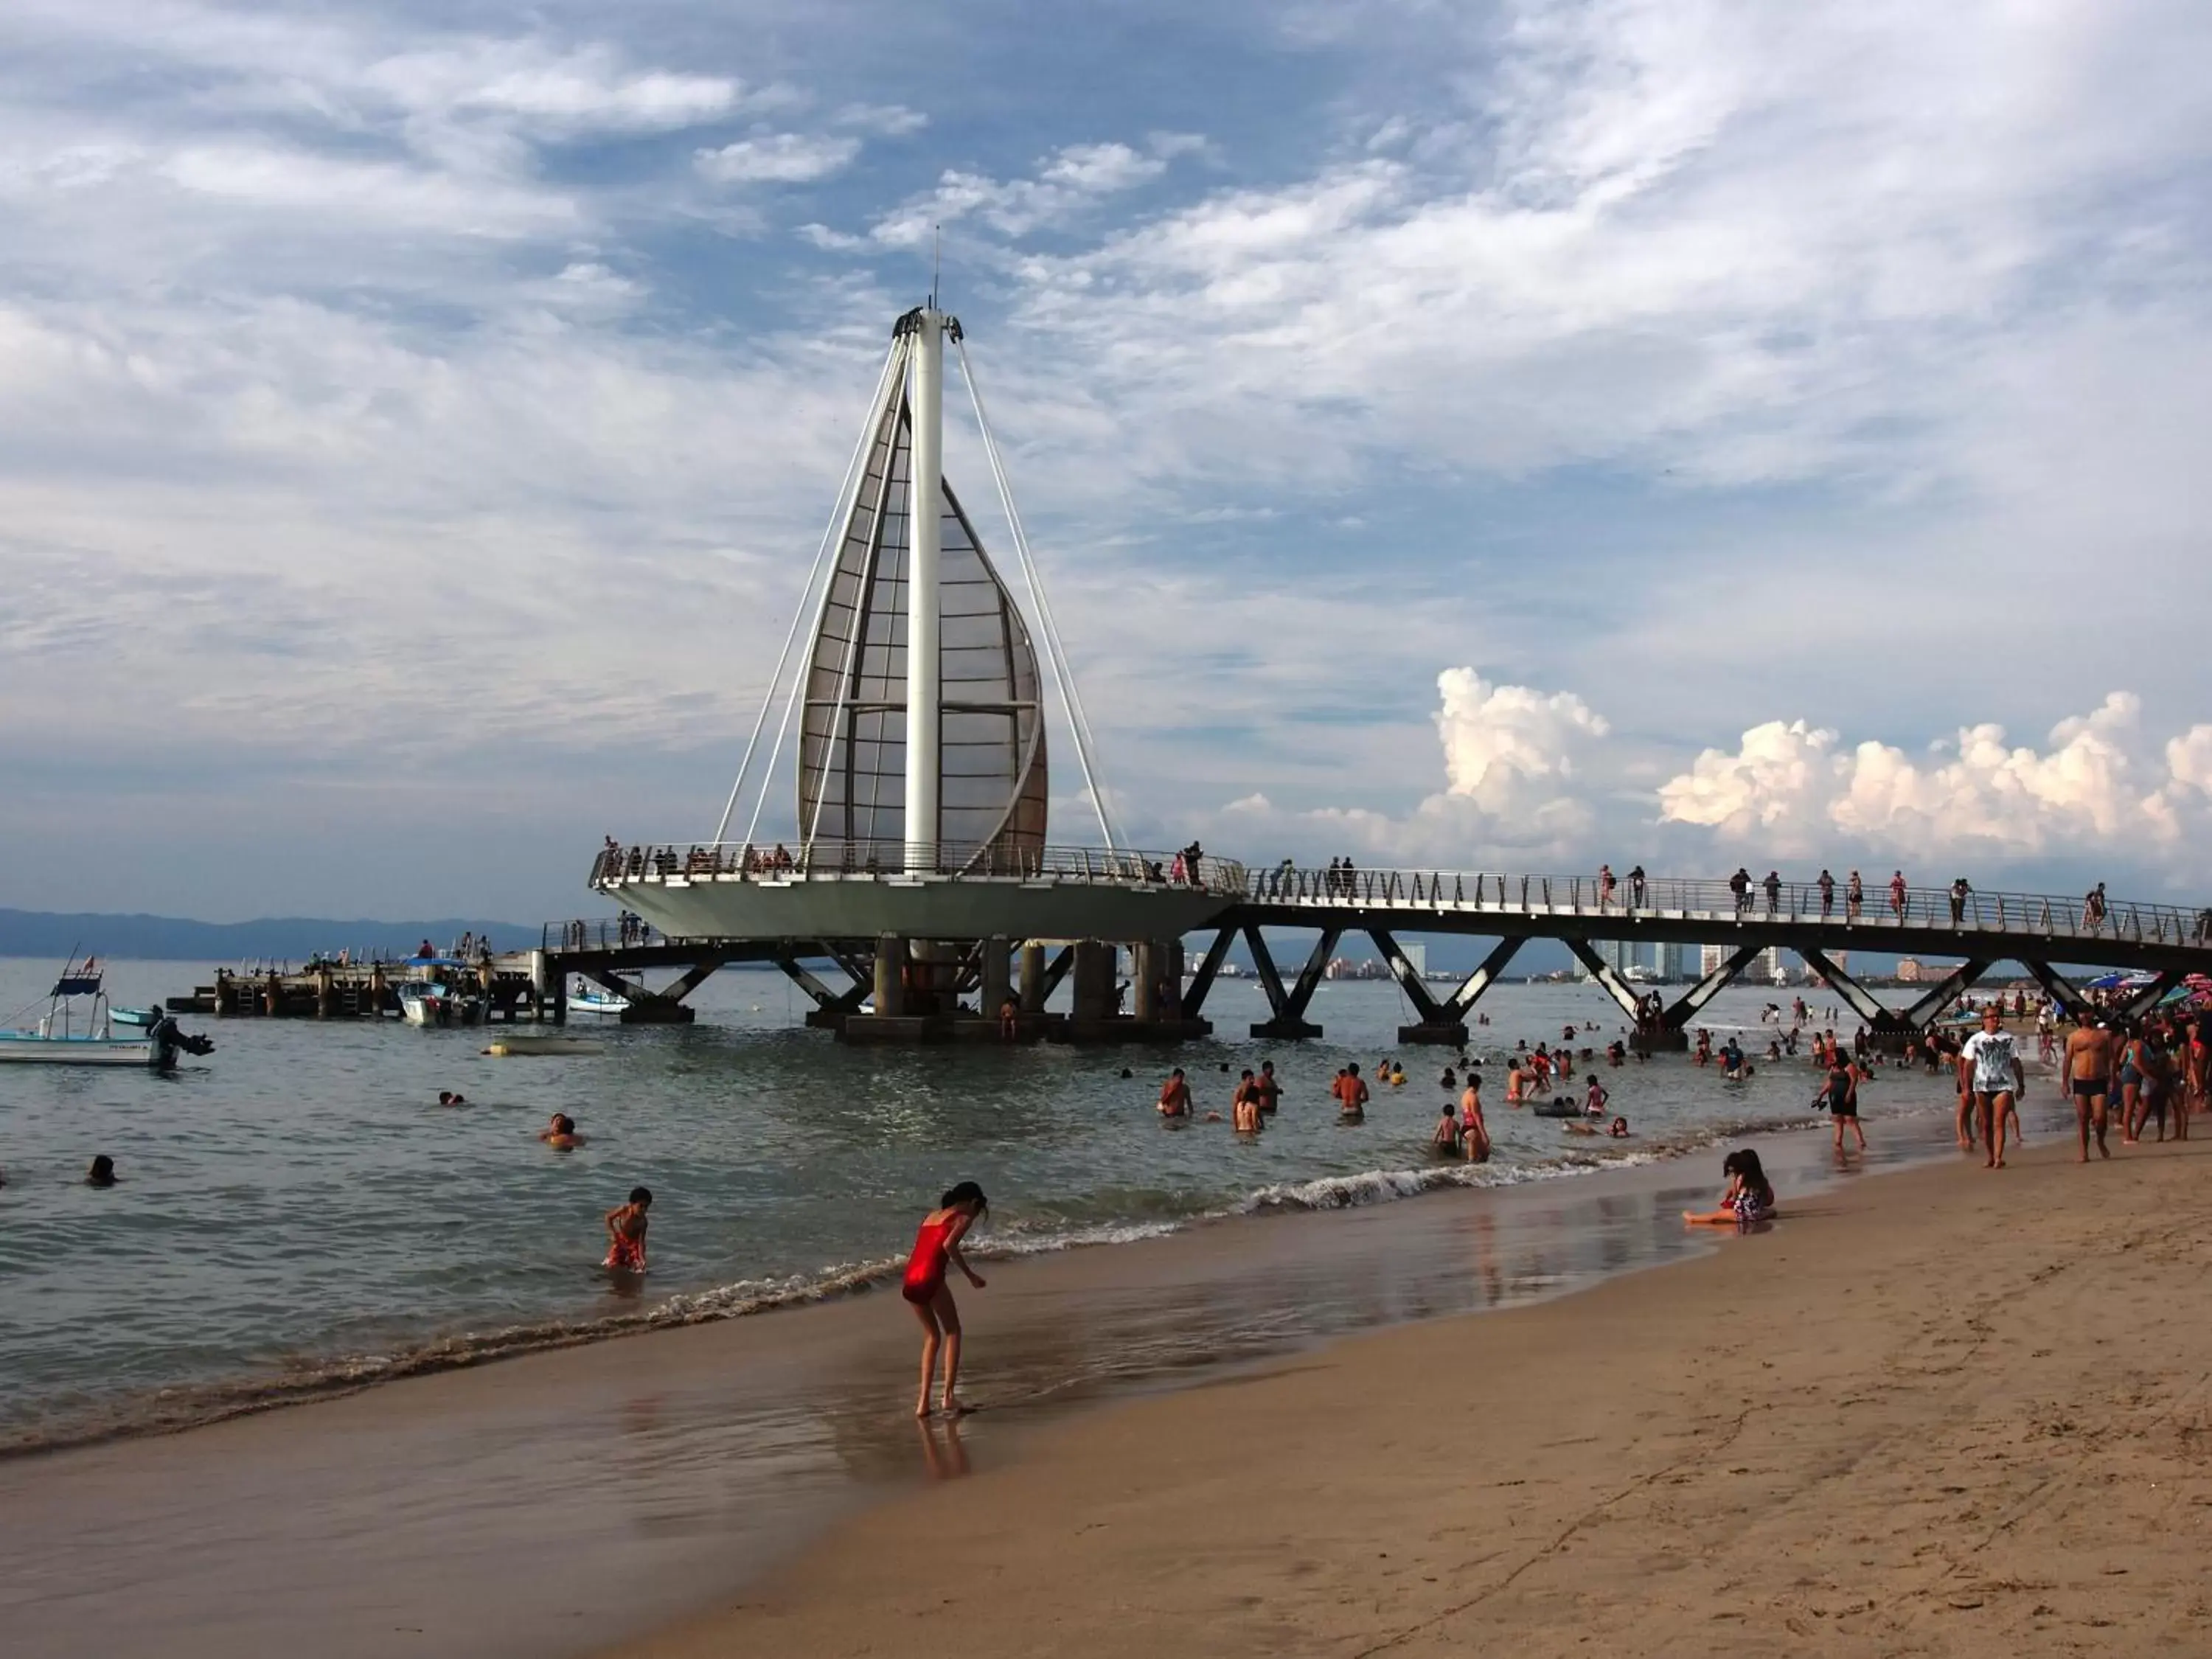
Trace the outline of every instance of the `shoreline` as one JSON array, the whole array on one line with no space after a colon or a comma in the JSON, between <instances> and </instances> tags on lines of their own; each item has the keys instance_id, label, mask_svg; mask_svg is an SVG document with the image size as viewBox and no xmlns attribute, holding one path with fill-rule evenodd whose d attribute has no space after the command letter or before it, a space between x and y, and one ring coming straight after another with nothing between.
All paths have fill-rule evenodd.
<instances>
[{"instance_id":1,"label":"shoreline","mask_svg":"<svg viewBox=\"0 0 2212 1659\"><path fill-rule=\"evenodd\" d=\"M911 1389L912 1331L884 1302L862 1293L817 1306L806 1320L736 1319L647 1333L655 1342L594 1342L429 1375L155 1439L137 1438L0 1463L11 1560L51 1580L125 1592L16 1600L9 1615L57 1653L126 1650L135 1620L157 1617L173 1654L314 1644L329 1656L384 1650L339 1637L383 1616L422 1635L411 1651L544 1655L592 1652L713 1604L836 1522L931 1476L900 1404ZM970 1382L994 1408L972 1421L966 1449L988 1463L1108 1401L1171 1389L1316 1351L1350 1331L1553 1297L1640 1266L1711 1250L1711 1241L1682 1237L1675 1210L1711 1198L1711 1174L1670 1158L1571 1178L1449 1191L1426 1202L1270 1217L1267 1226L1206 1225L1107 1249L1061 1251L995 1268L992 1291L964 1304L975 1344ZM577 1610L546 1607L540 1563L580 1552L620 1577L622 1594ZM1881 1119L1889 1157L1912 1134L1948 1136L1938 1114ZM1817 1131L1780 1136L1799 1161L1826 1162L1825 1136ZM285 1591L240 1605L247 1563L255 1583L282 1577ZM385 1585L364 1606L362 1576Z\"/></svg>"},{"instance_id":2,"label":"shoreline","mask_svg":"<svg viewBox=\"0 0 2212 1659\"><path fill-rule=\"evenodd\" d=\"M0 1425L0 1468L15 1460L190 1432L228 1422L339 1400L394 1383L672 1330L834 1304L880 1289L896 1279L904 1259L890 1256L824 1268L816 1274L706 1285L640 1297L641 1305L615 1311L524 1319L483 1328L435 1332L373 1352L334 1353L205 1382L184 1382L120 1395L64 1412ZM1816 1130L1821 1121L1806 1114L1720 1120L1642 1146L1565 1140L1547 1160L1534 1164L1430 1161L1256 1187L1230 1204L1171 1218L1107 1224L1018 1239L986 1237L972 1255L1000 1265L1297 1213L1329 1213L1455 1190L1498 1191L1680 1162L1729 1140ZM1929 1109L1923 1102L1869 1114L1869 1124L1917 1120Z\"/></svg>"},{"instance_id":3,"label":"shoreline","mask_svg":"<svg viewBox=\"0 0 2212 1659\"><path fill-rule=\"evenodd\" d=\"M2212 1602L2201 1591L2201 1534L2212 1520L2211 1141L2148 1145L2081 1168L2069 1137L2042 1136L2002 1174L1948 1158L1784 1203L1782 1220L1659 1273L1613 1277L1570 1298L1345 1336L1304 1356L1058 1422L1003 1462L851 1516L779 1573L714 1613L606 1650L607 1659L702 1659L733 1652L1036 1654L1675 1654L1725 1646L1841 1655L2204 1651L2212 1643Z\"/></svg>"}]
</instances>

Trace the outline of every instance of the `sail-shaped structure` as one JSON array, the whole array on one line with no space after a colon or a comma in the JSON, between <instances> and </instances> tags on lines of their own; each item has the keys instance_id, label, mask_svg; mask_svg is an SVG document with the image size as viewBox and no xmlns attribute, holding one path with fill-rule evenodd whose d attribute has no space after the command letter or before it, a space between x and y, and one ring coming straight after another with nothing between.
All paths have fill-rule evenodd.
<instances>
[{"instance_id":1,"label":"sail-shaped structure","mask_svg":"<svg viewBox=\"0 0 2212 1659\"><path fill-rule=\"evenodd\" d=\"M796 777L800 841L810 865L896 866L910 848L921 849L928 869L1018 874L1036 869L1046 842L1048 776L1043 702L1036 652L1023 615L948 483L930 490L917 477L914 398L905 372L892 373L876 417L805 662ZM935 672L909 660L916 605L915 507L933 495L936 501ZM911 696L935 696L934 813L924 823L909 813Z\"/></svg>"},{"instance_id":2,"label":"sail-shaped structure","mask_svg":"<svg viewBox=\"0 0 2212 1659\"><path fill-rule=\"evenodd\" d=\"M988 940L1001 960L1010 940L1172 941L1218 911L1225 884L1121 844L1097 780L1087 722L965 350L959 322L930 303L901 316L788 635L714 836L702 842L603 851L592 884L672 939L716 941L718 958L766 950L779 962L811 940L857 972L888 940L908 940L933 963ZM944 477L942 397L949 346L957 356L1028 604L1026 612L985 550L972 518ZM1049 845L1047 683L1064 716L1063 735L1098 823L1098 843ZM766 807L787 763L793 770L794 836Z\"/></svg>"}]
</instances>

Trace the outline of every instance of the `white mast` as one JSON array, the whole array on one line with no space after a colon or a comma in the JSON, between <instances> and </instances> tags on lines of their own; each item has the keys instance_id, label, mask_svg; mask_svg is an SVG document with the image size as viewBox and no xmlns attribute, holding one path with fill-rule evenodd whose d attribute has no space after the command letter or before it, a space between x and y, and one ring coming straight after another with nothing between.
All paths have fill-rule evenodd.
<instances>
[{"instance_id":1,"label":"white mast","mask_svg":"<svg viewBox=\"0 0 2212 1659\"><path fill-rule=\"evenodd\" d=\"M911 399L912 422L909 496L904 807L905 867L910 872L937 868L941 762L940 718L940 538L942 508L942 396L945 315L934 308L933 301L917 313Z\"/></svg>"}]
</instances>

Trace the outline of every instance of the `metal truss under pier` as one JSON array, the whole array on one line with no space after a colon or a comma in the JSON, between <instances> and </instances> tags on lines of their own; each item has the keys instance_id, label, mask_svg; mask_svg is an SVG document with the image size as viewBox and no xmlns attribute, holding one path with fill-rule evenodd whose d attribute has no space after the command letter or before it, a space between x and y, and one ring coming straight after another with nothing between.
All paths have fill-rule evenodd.
<instances>
[{"instance_id":1,"label":"metal truss under pier","mask_svg":"<svg viewBox=\"0 0 2212 1659\"><path fill-rule=\"evenodd\" d=\"M1401 1042L1464 1044L1468 1016L1529 939L1563 941L1633 1020L1641 1045L1680 1048L1702 1008L1771 946L1797 953L1847 1000L1880 1040L1899 1044L1939 1017L1998 962L2018 961L2066 1007L2089 1006L2056 964L2149 970L2157 977L2130 1005L2140 1012L2191 973L2212 972L2212 908L1917 888L1851 903L1839 889L1795 883L1738 891L1725 882L1675 878L1604 884L1587 877L1279 866L1261 871L1207 857L1188 867L1161 855L1050 848L997 868L951 848L911 866L902 848L871 843L865 850L817 847L802 865L725 846L609 848L593 867L592 886L659 930L655 961L689 960L697 978L728 960L776 961L817 1004L810 1023L832 1026L850 1040L926 1041L1014 1035L1090 1041L1201 1035L1204 1005L1231 949L1241 939L1251 954L1271 1014L1251 1034L1280 1040L1321 1035L1307 1012L1343 935L1361 932L1374 942L1417 1014ZM1672 1000L1621 980L1595 948L1607 941L1726 947L1717 966ZM1957 960L1909 1009L1887 1009L1836 960L1850 950ZM1483 964L1445 995L1420 979L1395 939L1404 931L1495 939ZM1316 936L1294 974L1282 972L1267 934L1285 928ZM1131 947L1134 1009L1120 1012L1114 946ZM1048 1016L1043 1000L1074 974L1076 1012ZM800 964L825 956L842 968L848 986L828 987ZM1181 939L1212 934L1185 984Z\"/></svg>"}]
</instances>

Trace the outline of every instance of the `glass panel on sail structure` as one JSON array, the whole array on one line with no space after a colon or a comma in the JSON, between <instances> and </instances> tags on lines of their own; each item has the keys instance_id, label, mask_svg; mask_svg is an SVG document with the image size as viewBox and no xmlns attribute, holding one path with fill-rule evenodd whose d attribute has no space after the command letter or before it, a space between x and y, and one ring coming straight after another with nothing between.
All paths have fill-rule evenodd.
<instances>
[{"instance_id":1,"label":"glass panel on sail structure","mask_svg":"<svg viewBox=\"0 0 2212 1659\"><path fill-rule=\"evenodd\" d=\"M849 519L811 654L801 735L799 803L802 843L811 848L815 867L896 866L903 856L908 529L911 427L902 383L887 402ZM1036 658L1026 626L948 485L941 527L940 777L939 842L944 866L1016 872L1035 868L1045 841L1048 778Z\"/></svg>"}]
</instances>

